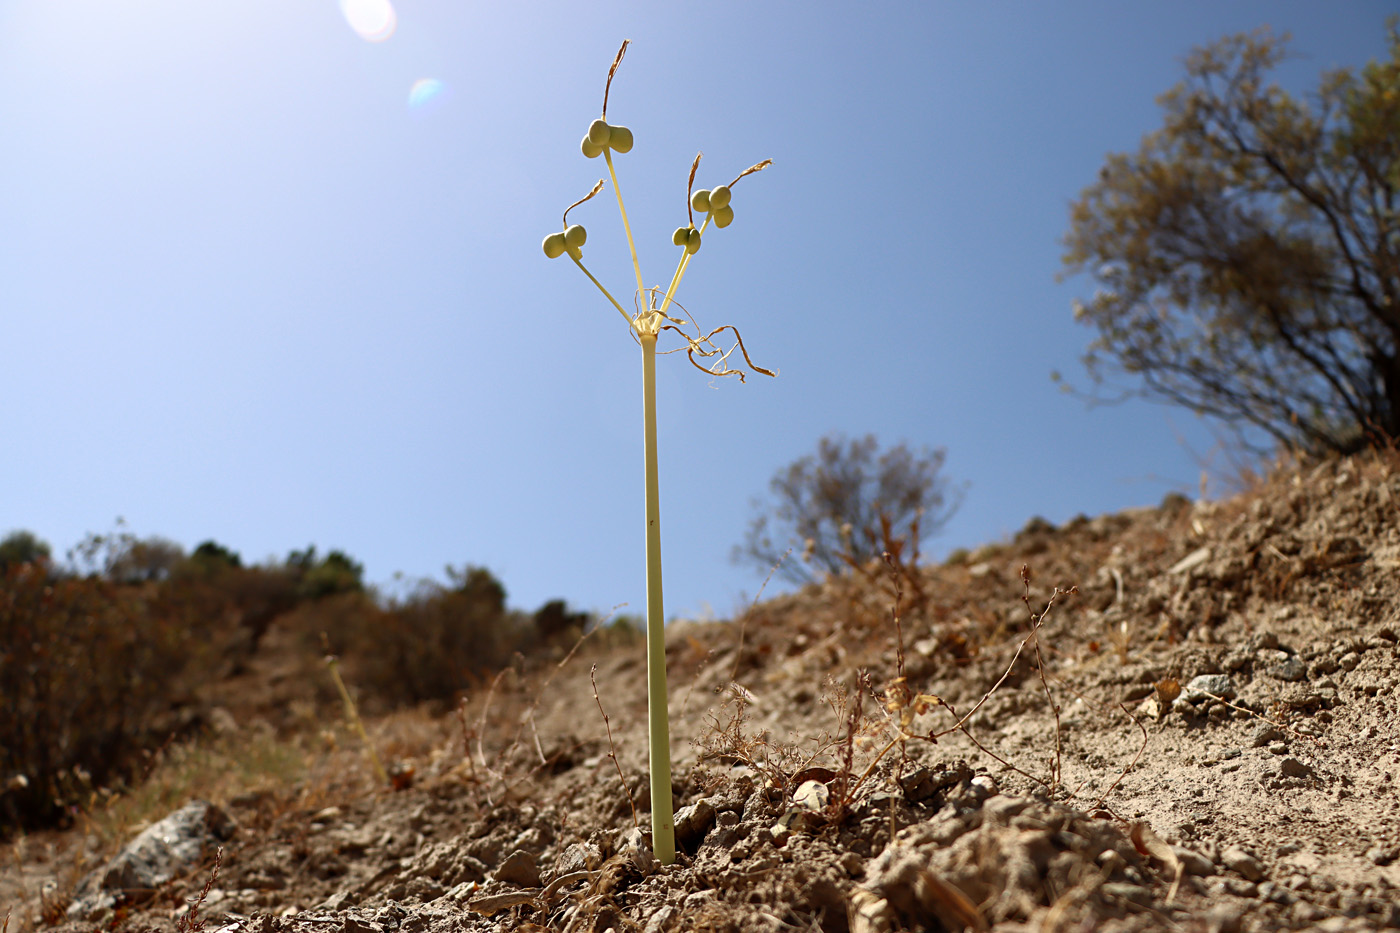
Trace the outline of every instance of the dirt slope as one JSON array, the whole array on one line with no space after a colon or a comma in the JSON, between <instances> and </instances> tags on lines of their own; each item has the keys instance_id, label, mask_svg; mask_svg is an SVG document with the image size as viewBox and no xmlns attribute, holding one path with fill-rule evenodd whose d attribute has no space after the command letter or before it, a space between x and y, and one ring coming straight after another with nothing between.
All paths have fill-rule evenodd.
<instances>
[{"instance_id":1,"label":"dirt slope","mask_svg":"<svg viewBox=\"0 0 1400 933\"><path fill-rule=\"evenodd\" d=\"M778 930L1358 930L1400 927L1400 717L1400 460L1374 454L1283 473L1226 503L1165 502L1162 507L1050 526L1035 520L1011 542L900 579L897 635L895 574L886 567L762 603L734 623L674 623L667 635L681 860L659 869L632 831L634 806L647 827L644 672L640 644L605 650L586 641L565 663L539 661L472 692L460 714L404 713L370 724L377 746L415 771L410 788L376 792L363 762L343 738L301 786L219 801L237 826L198 920L225 933L418 933L477 930L665 931ZM20 902L16 924L33 915L43 879L61 879L49 901L62 902L83 842L75 831L6 873L0 891ZM210 876L209 862L113 917L64 920L61 929L174 927ZM237 729L257 728L252 709L233 710ZM613 735L611 744L593 692L595 681Z\"/></svg>"}]
</instances>

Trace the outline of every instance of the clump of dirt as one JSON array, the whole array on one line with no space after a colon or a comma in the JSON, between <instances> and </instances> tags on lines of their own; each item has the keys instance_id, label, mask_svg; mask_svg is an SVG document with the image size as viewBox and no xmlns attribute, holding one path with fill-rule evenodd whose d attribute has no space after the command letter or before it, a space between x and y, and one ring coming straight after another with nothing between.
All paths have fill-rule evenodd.
<instances>
[{"instance_id":1,"label":"clump of dirt","mask_svg":"<svg viewBox=\"0 0 1400 933\"><path fill-rule=\"evenodd\" d=\"M591 646L522 666L473 691L460 710L428 717L371 722L370 735L397 760L400 790L376 789L361 761L338 747L335 780L219 801L238 827L195 915L188 908L210 881L207 864L156 891L133 892L122 915L75 918L50 909L61 931L211 925L222 933L415 933L484 930L646 931L1139 930L1357 930L1400 927L1400 719L1400 466L1380 453L1284 471L1224 503L1168 498L1160 507L1053 525L1036 519L1011 542L983 547L957 564L838 578L760 604L732 623L675 622L667 633L679 860L659 866L648 848L644 648ZM51 861L5 869L9 896L28 899L17 917L38 917L39 874L60 878L84 846L79 833L55 842Z\"/></svg>"}]
</instances>

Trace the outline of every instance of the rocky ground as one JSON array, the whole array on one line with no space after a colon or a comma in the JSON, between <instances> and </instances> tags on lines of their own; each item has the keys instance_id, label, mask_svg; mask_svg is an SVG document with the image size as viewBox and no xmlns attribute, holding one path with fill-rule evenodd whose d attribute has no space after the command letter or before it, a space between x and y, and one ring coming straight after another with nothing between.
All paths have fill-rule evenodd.
<instances>
[{"instance_id":1,"label":"rocky ground","mask_svg":"<svg viewBox=\"0 0 1400 933\"><path fill-rule=\"evenodd\" d=\"M443 933L474 930L663 931L1117 930L1364 930L1400 927L1400 645L1400 458L1374 454L1286 471L1217 504L1171 497L1160 507L1054 525L1034 520L1014 539L917 571L882 566L758 604L732 623L674 623L667 633L679 860L659 867L648 847L643 646L584 643L474 688L459 711L405 711L370 721L370 738L391 763L397 789L380 788L349 731L327 730L307 772L292 787L266 787L179 812L191 850L153 877L136 874L140 861L109 865L90 828L20 840L0 871L0 895L17 930L51 921L63 931L153 928L248 933ZM275 632L258 663L223 696L225 736L293 729L300 681L278 656ZM145 840L148 867L167 857L175 828Z\"/></svg>"}]
</instances>

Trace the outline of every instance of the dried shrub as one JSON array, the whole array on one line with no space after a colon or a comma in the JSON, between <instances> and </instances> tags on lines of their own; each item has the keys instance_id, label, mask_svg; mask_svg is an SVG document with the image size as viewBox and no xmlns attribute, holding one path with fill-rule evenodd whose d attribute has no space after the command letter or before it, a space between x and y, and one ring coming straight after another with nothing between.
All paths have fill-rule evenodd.
<instances>
[{"instance_id":1,"label":"dried shrub","mask_svg":"<svg viewBox=\"0 0 1400 933\"><path fill-rule=\"evenodd\" d=\"M347 679L371 708L453 699L459 692L506 665L530 633L529 618L506 610L506 591L485 568L468 567L461 571L449 571L450 585L424 581L409 598L382 608L362 594L347 594L302 608L297 625L308 634L326 632L332 652L345 658Z\"/></svg>"},{"instance_id":2,"label":"dried shrub","mask_svg":"<svg viewBox=\"0 0 1400 933\"><path fill-rule=\"evenodd\" d=\"M21 564L8 567L0 581L0 705L6 710L0 724L0 831L59 823L73 807L84 805L93 789L128 773L143 751L164 740L176 723L170 714L183 689L181 675L195 656L191 626L179 603L162 600L156 587L123 585L100 579L52 579L41 564Z\"/></svg>"}]
</instances>

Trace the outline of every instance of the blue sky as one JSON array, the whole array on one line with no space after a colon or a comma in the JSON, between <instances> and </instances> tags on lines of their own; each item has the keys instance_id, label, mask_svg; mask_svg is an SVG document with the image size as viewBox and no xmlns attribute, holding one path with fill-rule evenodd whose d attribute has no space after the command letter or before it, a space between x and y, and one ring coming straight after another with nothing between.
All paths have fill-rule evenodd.
<instances>
[{"instance_id":1,"label":"blue sky","mask_svg":"<svg viewBox=\"0 0 1400 933\"><path fill-rule=\"evenodd\" d=\"M1321 70L1382 56L1388 3L537 3L396 0L392 34L362 37L337 0L0 0L0 529L29 528L62 551L123 515L132 531L192 545L213 537L254 562L311 544L350 552L376 584L469 563L490 567L522 609L559 596L582 608L644 610L640 355L619 317L568 260L546 261L538 244L604 169L577 151L621 39L633 42L613 84L608 118L634 129L636 148L616 161L648 286L670 279L690 160L704 150L697 187L711 187L764 157L774 166L735 187L736 222L706 235L678 296L703 325L737 324L757 364L781 369L779 379L709 380L677 355L659 365L662 520L668 614L730 614L756 591L762 575L728 560L771 476L833 431L949 450L945 474L968 485L965 503L929 551L1002 540L1036 514L1054 521L1155 503L1172 488L1195 492L1214 438L1190 413L1143 402L1090 409L1051 384L1052 369L1083 382L1078 359L1092 334L1072 322L1069 302L1092 286L1056 280L1069 205L1110 152L1131 149L1162 121L1153 99L1181 78L1181 58L1194 46L1265 24L1292 32L1297 54L1276 76L1288 89L1309 89ZM584 261L621 298L634 282L611 190L569 216L590 230Z\"/></svg>"}]
</instances>

